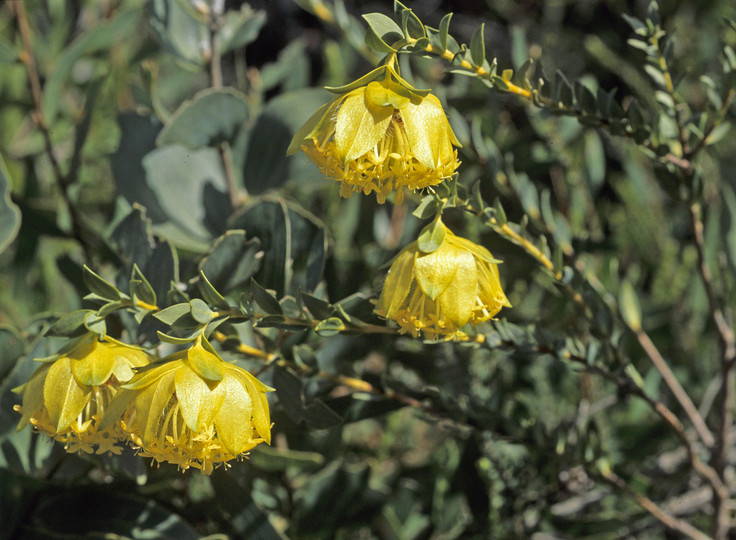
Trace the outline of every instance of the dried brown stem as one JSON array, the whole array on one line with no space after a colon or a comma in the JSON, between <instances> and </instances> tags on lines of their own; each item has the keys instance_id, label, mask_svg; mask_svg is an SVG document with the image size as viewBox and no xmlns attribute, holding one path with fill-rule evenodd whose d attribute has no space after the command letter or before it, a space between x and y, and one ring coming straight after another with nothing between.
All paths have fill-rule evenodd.
<instances>
[{"instance_id":1,"label":"dried brown stem","mask_svg":"<svg viewBox=\"0 0 736 540\"><path fill-rule=\"evenodd\" d=\"M712 540L709 536L693 526L669 513L646 496L636 492L622 479L614 472L607 468L603 468L600 472L604 479L628 495L644 509L657 519L665 526L669 529L680 533L694 540Z\"/></svg>"}]
</instances>

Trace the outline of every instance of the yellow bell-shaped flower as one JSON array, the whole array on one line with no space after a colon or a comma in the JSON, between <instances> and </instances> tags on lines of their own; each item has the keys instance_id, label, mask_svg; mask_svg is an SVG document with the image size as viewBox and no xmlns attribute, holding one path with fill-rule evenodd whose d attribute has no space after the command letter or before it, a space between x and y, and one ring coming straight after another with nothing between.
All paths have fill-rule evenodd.
<instances>
[{"instance_id":1,"label":"yellow bell-shaped flower","mask_svg":"<svg viewBox=\"0 0 736 540\"><path fill-rule=\"evenodd\" d=\"M101 426L109 405L121 384L133 378L135 368L148 364L150 357L146 352L111 340L106 341L90 336L65 353L39 367L33 374L27 383L18 389L23 393L22 405L14 408L23 414L18 426L19 431L30 423L36 429L64 443L66 451L93 453L103 453L107 452L120 453L121 448L115 444L125 438L118 422L107 422L106 426Z\"/></svg>"},{"instance_id":2,"label":"yellow bell-shaped flower","mask_svg":"<svg viewBox=\"0 0 736 540\"><path fill-rule=\"evenodd\" d=\"M396 192L395 203L401 204L405 190L415 190L435 185L452 176L460 163L453 145L461 146L453 132L437 97L424 91L416 90L400 77L390 63L377 69L345 88L349 90L321 108L297 131L286 154L292 154L301 149L314 161L323 173L341 183L340 196L350 197L354 191L375 192L379 203L383 203L390 192ZM370 80L366 85L355 85Z\"/></svg>"},{"instance_id":3,"label":"yellow bell-shaped flower","mask_svg":"<svg viewBox=\"0 0 736 540\"><path fill-rule=\"evenodd\" d=\"M210 475L214 466L240 456L261 442L270 443L270 418L266 392L271 390L242 368L220 359L201 336L191 348L173 354L139 372L121 391L116 406L128 410L123 420L123 425L133 444L140 449L140 454L158 461L177 464L183 471L193 466Z\"/></svg>"},{"instance_id":4,"label":"yellow bell-shaped flower","mask_svg":"<svg viewBox=\"0 0 736 540\"><path fill-rule=\"evenodd\" d=\"M409 333L415 337L423 336L427 339L468 339L461 328L469 323L474 325L492 318L504 307L512 307L501 287L497 263L487 249L454 234L439 221L435 225L443 239L440 245L428 253L421 251L419 242L415 241L400 252L391 265L375 311L378 315L397 322L402 333Z\"/></svg>"}]
</instances>

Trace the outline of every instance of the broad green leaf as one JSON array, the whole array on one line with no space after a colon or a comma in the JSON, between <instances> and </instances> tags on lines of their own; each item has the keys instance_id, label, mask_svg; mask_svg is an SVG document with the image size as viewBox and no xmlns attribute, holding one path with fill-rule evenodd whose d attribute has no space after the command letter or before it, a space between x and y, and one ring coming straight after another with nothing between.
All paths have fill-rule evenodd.
<instances>
[{"instance_id":1,"label":"broad green leaf","mask_svg":"<svg viewBox=\"0 0 736 540\"><path fill-rule=\"evenodd\" d=\"M339 318L335 317L331 317L326 319L319 322L315 328L315 332L322 337L330 337L336 335L341 331L345 329L345 325L343 321Z\"/></svg>"},{"instance_id":2,"label":"broad green leaf","mask_svg":"<svg viewBox=\"0 0 736 540\"><path fill-rule=\"evenodd\" d=\"M191 315L198 323L202 324L206 324L212 320L215 315L209 307L202 299L195 298L190 301Z\"/></svg>"},{"instance_id":3,"label":"broad green leaf","mask_svg":"<svg viewBox=\"0 0 736 540\"><path fill-rule=\"evenodd\" d=\"M51 126L63 102L62 95L64 86L72 75L75 66L81 58L102 51L107 51L116 44L125 42L126 39L132 39L135 35L136 24L140 17L141 11L137 9L130 9L114 16L108 22L96 25L73 41L54 62L54 68L43 87L42 106L47 124Z\"/></svg>"},{"instance_id":4,"label":"broad green leaf","mask_svg":"<svg viewBox=\"0 0 736 540\"><path fill-rule=\"evenodd\" d=\"M215 146L222 142L233 142L238 132L249 117L249 107L246 101L246 96L236 90L228 88L202 90L191 99L184 102L171 117L157 139L157 144L161 146L169 144L181 144L192 150L196 150L208 146Z\"/></svg>"},{"instance_id":5,"label":"broad green leaf","mask_svg":"<svg viewBox=\"0 0 736 540\"><path fill-rule=\"evenodd\" d=\"M10 194L10 178L1 155L0 157L0 254L4 251L16 237L20 228L21 218L21 213L17 206L11 201Z\"/></svg>"},{"instance_id":6,"label":"broad green leaf","mask_svg":"<svg viewBox=\"0 0 736 540\"><path fill-rule=\"evenodd\" d=\"M57 337L76 337L88 332L84 326L84 321L88 314L93 312L90 310L77 310L72 312L65 314L56 321L46 332L46 336Z\"/></svg>"},{"instance_id":7,"label":"broad green leaf","mask_svg":"<svg viewBox=\"0 0 736 540\"><path fill-rule=\"evenodd\" d=\"M323 181L324 176L301 151L285 160L286 154L293 136L311 114L330 99L330 94L319 89L311 88L283 93L270 100L263 109L251 131L247 146L241 152L245 159L236 165L242 168L243 183L250 194L257 194L276 189L289 180L297 180L301 183Z\"/></svg>"},{"instance_id":8,"label":"broad green leaf","mask_svg":"<svg viewBox=\"0 0 736 540\"><path fill-rule=\"evenodd\" d=\"M447 230L442 222L438 219L423 229L417 240L417 246L420 252L427 254L434 252L441 246L445 239Z\"/></svg>"},{"instance_id":9,"label":"broad green leaf","mask_svg":"<svg viewBox=\"0 0 736 540\"><path fill-rule=\"evenodd\" d=\"M474 64L481 67L485 61L485 52L484 29L484 24L483 22L474 33L471 38L470 47L471 58L472 58Z\"/></svg>"},{"instance_id":10,"label":"broad green leaf","mask_svg":"<svg viewBox=\"0 0 736 540\"><path fill-rule=\"evenodd\" d=\"M84 282L91 292L107 300L120 300L120 293L116 287L106 281L101 277L95 273L84 264Z\"/></svg>"},{"instance_id":11,"label":"broad green leaf","mask_svg":"<svg viewBox=\"0 0 736 540\"><path fill-rule=\"evenodd\" d=\"M226 293L238 288L242 288L257 271L261 265L263 254L260 241L256 238L247 238L245 230L229 230L217 239L209 252L201 261L199 267L200 271L205 274L211 285L219 291Z\"/></svg>"},{"instance_id":12,"label":"broad green leaf","mask_svg":"<svg viewBox=\"0 0 736 540\"><path fill-rule=\"evenodd\" d=\"M255 301L267 314L282 315L282 310L280 304L275 296L260 285L253 279L251 279L251 290Z\"/></svg>"},{"instance_id":13,"label":"broad green leaf","mask_svg":"<svg viewBox=\"0 0 736 540\"><path fill-rule=\"evenodd\" d=\"M245 229L250 237L256 237L260 240L264 254L260 269L255 276L256 280L265 287L276 291L278 296L295 295L297 290L313 291L321 281L328 250L327 235L323 224L312 215L295 205L289 204L282 200L269 198L246 208L231 220L231 228Z\"/></svg>"},{"instance_id":14,"label":"broad green leaf","mask_svg":"<svg viewBox=\"0 0 736 540\"><path fill-rule=\"evenodd\" d=\"M364 20L368 23L369 28L366 32L365 41L366 45L380 53L388 53L397 51L392 45L403 39L403 33L401 27L396 24L392 19L380 13L369 13L362 16Z\"/></svg>"},{"instance_id":15,"label":"broad green leaf","mask_svg":"<svg viewBox=\"0 0 736 540\"><path fill-rule=\"evenodd\" d=\"M204 64L206 55L209 51L209 30L206 17L199 16L187 3L176 0L151 0L150 5L150 23L167 51L175 55L193 68Z\"/></svg>"},{"instance_id":16,"label":"broad green leaf","mask_svg":"<svg viewBox=\"0 0 736 540\"><path fill-rule=\"evenodd\" d=\"M200 291L205 301L218 308L223 309L229 309L230 307L229 303L211 283L206 276L205 273L200 270L199 275L200 275L200 279L197 284Z\"/></svg>"},{"instance_id":17,"label":"broad green leaf","mask_svg":"<svg viewBox=\"0 0 736 540\"><path fill-rule=\"evenodd\" d=\"M199 251L207 244L214 233L218 234L226 228L225 221L230 212L230 205L226 195L227 187L220 157L216 149L208 148L192 151L181 145L171 145L152 151L142 160L146 173L146 182L155 195L158 202L170 227L165 228L160 225L153 227L163 236L169 235L176 244Z\"/></svg>"},{"instance_id":18,"label":"broad green leaf","mask_svg":"<svg viewBox=\"0 0 736 540\"><path fill-rule=\"evenodd\" d=\"M253 42L258 36L262 27L266 21L266 12L261 10L255 11L248 4L244 4L240 7L240 11L229 10L225 13L223 23L217 35L220 41L220 45L222 53L241 48Z\"/></svg>"}]
</instances>

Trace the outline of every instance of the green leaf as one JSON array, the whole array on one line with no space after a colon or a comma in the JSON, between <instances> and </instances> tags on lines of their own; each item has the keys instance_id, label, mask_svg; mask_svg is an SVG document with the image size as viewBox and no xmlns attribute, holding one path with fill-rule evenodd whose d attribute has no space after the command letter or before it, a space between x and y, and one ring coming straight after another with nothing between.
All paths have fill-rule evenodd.
<instances>
[{"instance_id":1,"label":"green leaf","mask_svg":"<svg viewBox=\"0 0 736 540\"><path fill-rule=\"evenodd\" d=\"M33 519L35 530L52 531L54 536L72 538L150 538L186 540L196 540L200 538L200 534L182 518L149 498L128 493L118 488L112 489L108 486L86 486L82 485L69 492L46 492L37 502L33 509ZM69 519L73 514L75 519Z\"/></svg>"},{"instance_id":2,"label":"green leaf","mask_svg":"<svg viewBox=\"0 0 736 540\"><path fill-rule=\"evenodd\" d=\"M9 327L0 326L0 351L3 351L0 357L0 380L5 380L5 377L14 366L19 357L24 353L26 345L21 335L15 330Z\"/></svg>"},{"instance_id":3,"label":"green leaf","mask_svg":"<svg viewBox=\"0 0 736 540\"><path fill-rule=\"evenodd\" d=\"M499 225L502 225L508 222L505 211L498 197L494 200L494 207L496 220L497 220Z\"/></svg>"},{"instance_id":4,"label":"green leaf","mask_svg":"<svg viewBox=\"0 0 736 540\"><path fill-rule=\"evenodd\" d=\"M267 314L279 315L283 314L281 307L275 296L260 285L253 279L251 279L251 288L254 300Z\"/></svg>"},{"instance_id":5,"label":"green leaf","mask_svg":"<svg viewBox=\"0 0 736 540\"><path fill-rule=\"evenodd\" d=\"M155 30L165 49L193 68L205 64L205 52L210 50L202 45L209 43L209 30L206 18L197 16L192 7L178 0L151 0L150 5L150 26Z\"/></svg>"},{"instance_id":6,"label":"green leaf","mask_svg":"<svg viewBox=\"0 0 736 540\"><path fill-rule=\"evenodd\" d=\"M47 125L53 125L56 116L63 103L62 97L64 86L71 77L75 66L80 59L102 51L109 51L114 45L123 43L135 37L137 30L136 25L142 12L138 9L131 9L112 17L109 21L94 25L86 32L77 37L54 61L53 69L43 85L42 107Z\"/></svg>"},{"instance_id":7,"label":"green leaf","mask_svg":"<svg viewBox=\"0 0 736 540\"><path fill-rule=\"evenodd\" d=\"M441 211L442 206L441 204L434 195L428 195L423 198L418 206L412 213L412 215L420 219L427 219L436 215Z\"/></svg>"},{"instance_id":8,"label":"green leaf","mask_svg":"<svg viewBox=\"0 0 736 540\"><path fill-rule=\"evenodd\" d=\"M77 337L87 332L84 323L86 317L94 311L91 310L76 310L62 316L47 330L45 335L52 337Z\"/></svg>"},{"instance_id":9,"label":"green leaf","mask_svg":"<svg viewBox=\"0 0 736 540\"><path fill-rule=\"evenodd\" d=\"M630 281L624 279L619 290L619 308L624 322L635 332L640 331L642 319L641 309L637 295Z\"/></svg>"},{"instance_id":10,"label":"green leaf","mask_svg":"<svg viewBox=\"0 0 736 540\"><path fill-rule=\"evenodd\" d=\"M440 219L437 219L423 229L420 234L417 240L417 248L424 253L431 253L437 250L443 243L446 235L446 230Z\"/></svg>"},{"instance_id":11,"label":"green leaf","mask_svg":"<svg viewBox=\"0 0 736 540\"><path fill-rule=\"evenodd\" d=\"M205 301L220 309L229 309L230 307L229 303L210 282L203 271L200 269L200 279L198 283L198 287Z\"/></svg>"},{"instance_id":12,"label":"green leaf","mask_svg":"<svg viewBox=\"0 0 736 540\"><path fill-rule=\"evenodd\" d=\"M191 314L191 307L189 303L179 303L168 307L153 314L153 317L170 326L174 326L176 322L184 316Z\"/></svg>"},{"instance_id":13,"label":"green leaf","mask_svg":"<svg viewBox=\"0 0 736 540\"><path fill-rule=\"evenodd\" d=\"M482 23L478 29L474 33L471 38L470 45L470 52L473 63L477 66L482 66L485 61L485 52L484 29L484 23Z\"/></svg>"},{"instance_id":14,"label":"green leaf","mask_svg":"<svg viewBox=\"0 0 736 540\"><path fill-rule=\"evenodd\" d=\"M307 308L312 315L317 319L325 319L330 317L334 314L334 310L330 305L330 304L324 301L306 293L300 293L299 298Z\"/></svg>"},{"instance_id":15,"label":"green leaf","mask_svg":"<svg viewBox=\"0 0 736 540\"><path fill-rule=\"evenodd\" d=\"M287 150L293 136L311 114L330 99L330 94L319 89L309 88L282 93L269 101L263 109L251 131L251 135L242 154L245 158L244 162L235 164L241 169L244 185L250 194L257 194L276 189L289 180L304 182L323 182L324 176L302 152L285 159Z\"/></svg>"},{"instance_id":16,"label":"green leaf","mask_svg":"<svg viewBox=\"0 0 736 540\"><path fill-rule=\"evenodd\" d=\"M199 266L200 272L204 273L211 284L218 290L227 293L235 289L243 287L257 271L261 265L263 254L260 241L256 238L247 239L245 231L231 229L217 239L209 252L202 260Z\"/></svg>"},{"instance_id":17,"label":"green leaf","mask_svg":"<svg viewBox=\"0 0 736 540\"><path fill-rule=\"evenodd\" d=\"M411 9L405 8L401 11L402 23L402 31L405 36L415 39L419 39L426 36L426 31L424 26L421 21Z\"/></svg>"},{"instance_id":18,"label":"green leaf","mask_svg":"<svg viewBox=\"0 0 736 540\"><path fill-rule=\"evenodd\" d=\"M84 283L92 293L107 300L118 300L121 298L120 293L116 287L106 281L101 277L84 265L83 272Z\"/></svg>"},{"instance_id":19,"label":"green leaf","mask_svg":"<svg viewBox=\"0 0 736 540\"><path fill-rule=\"evenodd\" d=\"M160 331L157 331L158 338L162 342L171 344L176 345L183 345L191 343L197 339L200 334L197 332L191 336L182 338L169 335L164 333Z\"/></svg>"},{"instance_id":20,"label":"green leaf","mask_svg":"<svg viewBox=\"0 0 736 540\"><path fill-rule=\"evenodd\" d=\"M171 117L157 139L157 144L161 146L169 144L181 144L192 150L196 150L208 146L214 147L223 142L233 142L244 123L249 119L249 108L245 95L231 88L210 89L201 90L191 99L184 102Z\"/></svg>"},{"instance_id":21,"label":"green leaf","mask_svg":"<svg viewBox=\"0 0 736 540\"><path fill-rule=\"evenodd\" d=\"M315 328L315 332L322 337L330 337L336 335L345 329L344 322L339 318L335 317L331 317L321 321Z\"/></svg>"},{"instance_id":22,"label":"green leaf","mask_svg":"<svg viewBox=\"0 0 736 540\"><path fill-rule=\"evenodd\" d=\"M17 206L11 201L10 178L1 155L0 158L0 254L13 242L20 228L21 218L21 213Z\"/></svg>"},{"instance_id":23,"label":"green leaf","mask_svg":"<svg viewBox=\"0 0 736 540\"><path fill-rule=\"evenodd\" d=\"M162 236L168 237L177 245L197 251L205 251L213 234L221 234L226 228L226 220L231 211L227 191L227 185L219 153L211 147L192 151L181 145L172 145L157 149L147 154L143 160L143 165L146 172L146 182L155 195L164 215L167 227L160 223L154 227Z\"/></svg>"},{"instance_id":24,"label":"green leaf","mask_svg":"<svg viewBox=\"0 0 736 540\"><path fill-rule=\"evenodd\" d=\"M453 15L452 13L447 13L441 20L439 26L439 39L441 44L442 50L446 50L448 43L448 35L450 22Z\"/></svg>"},{"instance_id":25,"label":"green leaf","mask_svg":"<svg viewBox=\"0 0 736 540\"><path fill-rule=\"evenodd\" d=\"M151 223L146 214L146 209L138 204L134 204L132 209L117 225L110 236L117 248L117 253L125 260L145 270L147 264L153 255L154 247L157 243L151 232ZM167 272L166 286L174 276ZM156 267L157 273L162 272L162 268Z\"/></svg>"},{"instance_id":26,"label":"green leaf","mask_svg":"<svg viewBox=\"0 0 736 540\"><path fill-rule=\"evenodd\" d=\"M19 62L19 56L17 51L4 39L0 39L0 62L7 63L14 63Z\"/></svg>"},{"instance_id":27,"label":"green leaf","mask_svg":"<svg viewBox=\"0 0 736 540\"><path fill-rule=\"evenodd\" d=\"M369 487L370 467L363 465L344 465L338 462L333 462L321 472L311 477L309 483L304 488L298 501L295 516L295 535L327 538L334 537L337 529L347 526L353 527L362 522L371 519L377 515L387 496Z\"/></svg>"},{"instance_id":28,"label":"green leaf","mask_svg":"<svg viewBox=\"0 0 736 540\"><path fill-rule=\"evenodd\" d=\"M246 208L231 220L230 227L247 230L249 236L259 238L264 254L260 269L254 278L265 287L275 290L278 296L295 295L299 289L309 292L315 289L322 278L328 251L328 242L325 227L319 220L301 208L280 199L269 198Z\"/></svg>"},{"instance_id":29,"label":"green leaf","mask_svg":"<svg viewBox=\"0 0 736 540\"><path fill-rule=\"evenodd\" d=\"M194 320L201 324L206 324L210 322L215 316L215 315L206 303L202 299L195 298L190 301L191 314Z\"/></svg>"},{"instance_id":30,"label":"green leaf","mask_svg":"<svg viewBox=\"0 0 736 540\"><path fill-rule=\"evenodd\" d=\"M380 53L384 53L397 52L393 45L403 39L403 33L401 28L389 17L380 13L370 13L362 15L363 18L368 24L370 28L366 31L365 40L366 45Z\"/></svg>"},{"instance_id":31,"label":"green leaf","mask_svg":"<svg viewBox=\"0 0 736 540\"><path fill-rule=\"evenodd\" d=\"M233 50L241 48L253 42L258 36L263 26L266 22L266 12L262 10L255 11L248 4L244 4L240 7L240 11L228 10L224 16L224 21L218 32L217 36L220 41L220 47L223 54Z\"/></svg>"},{"instance_id":32,"label":"green leaf","mask_svg":"<svg viewBox=\"0 0 736 540\"><path fill-rule=\"evenodd\" d=\"M155 306L157 301L156 294L151 285L147 279L140 270L136 264L134 264L130 284L130 292L132 297L137 298L146 303Z\"/></svg>"},{"instance_id":33,"label":"green leaf","mask_svg":"<svg viewBox=\"0 0 736 540\"><path fill-rule=\"evenodd\" d=\"M89 312L84 319L84 325L89 331L94 333L103 338L106 334L107 330L106 322L104 317L100 317L94 312Z\"/></svg>"},{"instance_id":34,"label":"green leaf","mask_svg":"<svg viewBox=\"0 0 736 540\"><path fill-rule=\"evenodd\" d=\"M731 128L731 124L727 121L716 126L706 138L704 142L705 145L710 145L715 144L724 138Z\"/></svg>"},{"instance_id":35,"label":"green leaf","mask_svg":"<svg viewBox=\"0 0 736 540\"><path fill-rule=\"evenodd\" d=\"M271 446L264 445L260 445L250 452L249 461L252 465L259 469L270 472L276 472L289 470L300 471L308 471L318 469L324 465L325 459L323 455L316 452L302 451L276 448Z\"/></svg>"}]
</instances>

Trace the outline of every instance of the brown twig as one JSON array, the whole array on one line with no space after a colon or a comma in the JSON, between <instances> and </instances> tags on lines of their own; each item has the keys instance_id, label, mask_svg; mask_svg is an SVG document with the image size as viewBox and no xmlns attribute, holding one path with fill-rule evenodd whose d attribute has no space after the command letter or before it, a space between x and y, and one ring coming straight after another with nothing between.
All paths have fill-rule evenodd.
<instances>
[{"instance_id":1,"label":"brown twig","mask_svg":"<svg viewBox=\"0 0 736 540\"><path fill-rule=\"evenodd\" d=\"M622 479L608 467L600 467L600 473L603 478L614 486L628 495L644 509L657 519L665 526L669 529L680 533L694 540L712 540L709 536L693 526L669 513L646 496L636 492Z\"/></svg>"},{"instance_id":2,"label":"brown twig","mask_svg":"<svg viewBox=\"0 0 736 540\"><path fill-rule=\"evenodd\" d=\"M639 328L634 331L637 339L654 366L660 374L670 390L691 421L700 438L707 447L713 447L715 443L715 439L698 410L689 396L677 379L670 367L648 335L643 329Z\"/></svg>"},{"instance_id":3,"label":"brown twig","mask_svg":"<svg viewBox=\"0 0 736 540\"><path fill-rule=\"evenodd\" d=\"M59 161L54 152L54 147L48 122L44 112L42 90L39 73L34 58L31 40L31 32L25 7L25 2L21 0L9 0L8 5L16 19L23 49L19 56L26 68L34 107L32 118L42 135L45 151L48 157L56 184L62 196L62 199L71 218L71 233L80 243L87 259L91 261L91 251L87 240L85 236L80 215L71 199L70 190L72 179L62 171Z\"/></svg>"},{"instance_id":4,"label":"brown twig","mask_svg":"<svg viewBox=\"0 0 736 540\"><path fill-rule=\"evenodd\" d=\"M222 65L222 54L219 35L218 35L223 23L223 16L225 7L224 0L214 0L210 9L210 56L209 61L211 84L212 88L222 88L223 84ZM247 196L242 188L237 185L236 177L230 145L226 140L216 145L225 176L231 208L236 209L240 207Z\"/></svg>"},{"instance_id":5,"label":"brown twig","mask_svg":"<svg viewBox=\"0 0 736 540\"><path fill-rule=\"evenodd\" d=\"M698 261L698 269L708 302L710 314L719 336L721 352L721 364L720 413L718 429L718 437L712 458L713 466L720 476L724 476L728 457L727 455L732 443L734 396L734 386L736 382L736 373L734 373L734 364L736 360L736 338L724 310L719 304L714 290L712 274L705 256L704 226L701 217L701 204L696 202L690 205L690 215ZM727 504L730 493L716 494L715 503L714 538L721 540L726 539L731 525Z\"/></svg>"}]
</instances>

